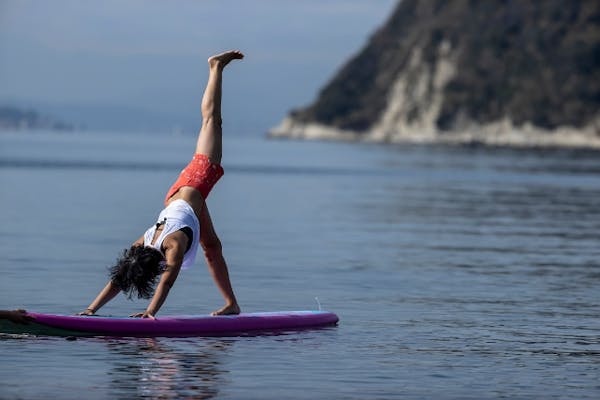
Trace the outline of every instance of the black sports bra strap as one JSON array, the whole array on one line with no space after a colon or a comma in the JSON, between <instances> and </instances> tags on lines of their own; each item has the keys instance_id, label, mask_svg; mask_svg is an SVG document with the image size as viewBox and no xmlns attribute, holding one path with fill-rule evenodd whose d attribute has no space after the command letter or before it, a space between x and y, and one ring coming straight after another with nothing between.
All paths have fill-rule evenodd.
<instances>
[{"instance_id":1,"label":"black sports bra strap","mask_svg":"<svg viewBox=\"0 0 600 400\"><path fill-rule=\"evenodd\" d=\"M193 242L193 231L190 227L186 226L180 229L187 237L188 239L187 249L186 247L186 252L189 250Z\"/></svg>"}]
</instances>

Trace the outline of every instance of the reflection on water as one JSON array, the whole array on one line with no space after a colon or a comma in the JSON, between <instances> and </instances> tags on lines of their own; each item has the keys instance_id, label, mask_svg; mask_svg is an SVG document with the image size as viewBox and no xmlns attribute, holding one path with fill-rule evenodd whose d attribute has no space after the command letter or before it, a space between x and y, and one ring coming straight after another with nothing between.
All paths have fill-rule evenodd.
<instances>
[{"instance_id":1,"label":"reflection on water","mask_svg":"<svg viewBox=\"0 0 600 400\"><path fill-rule=\"evenodd\" d=\"M109 371L111 397L118 398L207 399L215 397L219 392L219 388L229 372L222 368L221 361L227 354L231 342L213 339L182 340L143 338L134 339L133 338L109 340L105 345L112 354L111 360L114 365Z\"/></svg>"}]
</instances>

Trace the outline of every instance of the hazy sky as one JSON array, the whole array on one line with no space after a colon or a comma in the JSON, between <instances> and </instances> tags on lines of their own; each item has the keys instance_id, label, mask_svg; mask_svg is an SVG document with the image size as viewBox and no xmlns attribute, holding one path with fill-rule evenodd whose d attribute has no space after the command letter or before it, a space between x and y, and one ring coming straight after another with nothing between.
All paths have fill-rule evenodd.
<instances>
[{"instance_id":1,"label":"hazy sky","mask_svg":"<svg viewBox=\"0 0 600 400\"><path fill-rule=\"evenodd\" d=\"M386 19L396 4L396 0L312 0L128 1L112 0L95 2L79 0L35 1L0 0L0 102L39 105L58 112L75 107L117 107L126 110L147 110L150 114L170 116L173 126L195 120L206 78L206 58L212 53L226 49L240 49L247 55L246 59L226 72L225 87L224 116L235 129L264 130L276 123L292 108L304 105L313 100L320 88L350 56L362 48L368 38Z\"/></svg>"}]
</instances>

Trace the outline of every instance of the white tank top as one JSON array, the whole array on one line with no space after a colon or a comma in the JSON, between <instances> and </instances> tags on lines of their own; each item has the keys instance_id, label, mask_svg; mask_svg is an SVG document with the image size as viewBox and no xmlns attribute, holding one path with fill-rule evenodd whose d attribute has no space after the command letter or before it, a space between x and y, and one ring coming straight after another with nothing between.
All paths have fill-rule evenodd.
<instances>
[{"instance_id":1,"label":"white tank top","mask_svg":"<svg viewBox=\"0 0 600 400\"><path fill-rule=\"evenodd\" d=\"M192 242L189 248L184 255L182 266L184 270L194 263L199 244L200 234L200 229L199 222L191 206L185 200L177 199L170 203L166 208L161 211L158 218L157 225L154 225L147 230L144 235L144 246L149 246L159 250L162 254L162 244L164 240L168 235L185 227L191 228L193 233L192 238ZM164 223L163 229L154 244L151 244L158 226Z\"/></svg>"}]
</instances>

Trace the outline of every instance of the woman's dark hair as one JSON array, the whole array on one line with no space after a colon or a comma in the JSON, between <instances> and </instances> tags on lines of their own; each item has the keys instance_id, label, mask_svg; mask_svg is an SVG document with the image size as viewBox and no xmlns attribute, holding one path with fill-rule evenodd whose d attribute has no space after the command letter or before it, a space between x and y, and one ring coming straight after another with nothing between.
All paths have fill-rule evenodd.
<instances>
[{"instance_id":1,"label":"woman's dark hair","mask_svg":"<svg viewBox=\"0 0 600 400\"><path fill-rule=\"evenodd\" d=\"M161 262L164 260L162 254L157 250L151 247L135 245L130 248L123 251L123 255L118 259L116 265L110 268L110 278L113 284L119 288L131 299L136 292L138 298L150 298L153 292L157 277L163 272L164 268Z\"/></svg>"}]
</instances>

